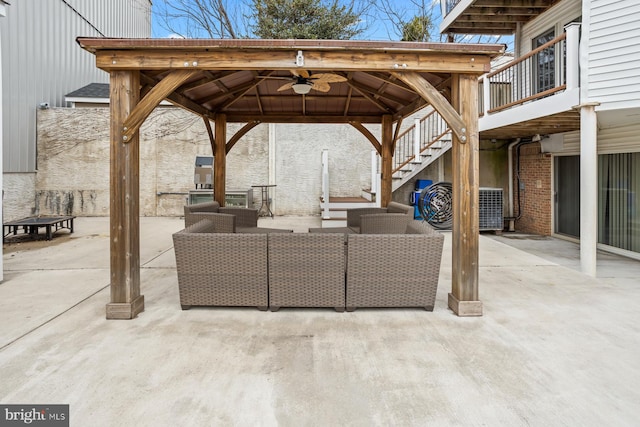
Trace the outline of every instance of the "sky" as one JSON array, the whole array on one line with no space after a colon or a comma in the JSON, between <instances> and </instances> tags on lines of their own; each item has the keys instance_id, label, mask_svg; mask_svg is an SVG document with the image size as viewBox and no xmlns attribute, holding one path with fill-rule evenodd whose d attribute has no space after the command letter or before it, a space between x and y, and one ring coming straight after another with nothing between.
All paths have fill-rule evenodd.
<instances>
[{"instance_id":1,"label":"sky","mask_svg":"<svg viewBox=\"0 0 640 427\"><path fill-rule=\"evenodd\" d=\"M434 25L431 34L431 42L447 41L439 35L439 27L441 16L440 0L387 0L392 6L392 12L397 13L407 20L416 15L420 9L416 4L425 3L425 7L431 8ZM367 29L356 39L379 40L399 40L400 36L395 31L395 27L384 13L377 11L374 16L368 16L363 19L363 25ZM153 4L152 27L152 37L162 38L176 36L162 26L163 20L160 15L165 0L155 0ZM512 37L504 37L499 38L487 36L483 36L481 40L469 38L468 42L496 43L504 43L508 45L507 50L512 50ZM244 3L240 0L229 0L225 2L229 13L243 13L237 9ZM174 20L173 23L185 24L187 20ZM385 3L377 1L378 5ZM232 21L238 21L232 17ZM207 37L203 35L199 37Z\"/></svg>"}]
</instances>

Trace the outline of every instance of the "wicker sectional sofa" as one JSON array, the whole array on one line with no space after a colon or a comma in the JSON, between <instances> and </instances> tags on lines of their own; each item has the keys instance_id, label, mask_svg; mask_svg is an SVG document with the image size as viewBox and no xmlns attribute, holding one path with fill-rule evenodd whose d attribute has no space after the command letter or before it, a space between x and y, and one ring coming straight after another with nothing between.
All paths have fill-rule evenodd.
<instances>
[{"instance_id":1,"label":"wicker sectional sofa","mask_svg":"<svg viewBox=\"0 0 640 427\"><path fill-rule=\"evenodd\" d=\"M331 307L338 311L352 311L360 307L420 307L433 311L437 288L444 236L422 221L410 220L404 234L308 233L230 233L217 231L213 221L206 218L173 235L181 306L185 309L195 306L255 306L264 311L268 307L275 311L282 307Z\"/></svg>"}]
</instances>

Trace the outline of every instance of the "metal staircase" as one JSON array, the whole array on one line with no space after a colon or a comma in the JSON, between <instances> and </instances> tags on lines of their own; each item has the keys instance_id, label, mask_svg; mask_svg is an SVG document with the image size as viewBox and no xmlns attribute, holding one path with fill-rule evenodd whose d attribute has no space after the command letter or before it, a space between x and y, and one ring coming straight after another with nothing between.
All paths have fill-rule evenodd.
<instances>
[{"instance_id":1,"label":"metal staircase","mask_svg":"<svg viewBox=\"0 0 640 427\"><path fill-rule=\"evenodd\" d=\"M451 130L444 120L436 111L432 111L421 119L416 119L413 125L401 133L397 138L394 155L392 192L396 190L406 183L451 148ZM360 197L338 198L329 196L328 152L324 150L323 155L323 168L321 208L323 221L321 227L341 227L346 225L346 210L350 208L361 207L379 206L379 199L376 194L380 184L379 163L379 156L373 152L372 161L372 184L370 190L363 190Z\"/></svg>"}]
</instances>

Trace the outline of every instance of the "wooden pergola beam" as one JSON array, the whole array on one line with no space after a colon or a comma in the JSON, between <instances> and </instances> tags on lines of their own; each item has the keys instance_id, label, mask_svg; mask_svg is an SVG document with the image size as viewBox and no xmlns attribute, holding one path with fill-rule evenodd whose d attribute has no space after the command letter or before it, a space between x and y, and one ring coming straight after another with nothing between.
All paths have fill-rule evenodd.
<instances>
[{"instance_id":1,"label":"wooden pergola beam","mask_svg":"<svg viewBox=\"0 0 640 427\"><path fill-rule=\"evenodd\" d=\"M242 137L252 129L260 124L261 122L256 120L248 123L235 133L226 144L226 153L228 154L229 152Z\"/></svg>"},{"instance_id":2,"label":"wooden pergola beam","mask_svg":"<svg viewBox=\"0 0 640 427\"><path fill-rule=\"evenodd\" d=\"M461 143L465 143L467 139L466 133L467 133L466 125L458 113L443 95L428 82L418 74L413 72L393 72L392 75L404 82L413 89L433 106L440 114L449 125L453 133L457 136Z\"/></svg>"},{"instance_id":3,"label":"wooden pergola beam","mask_svg":"<svg viewBox=\"0 0 640 427\"><path fill-rule=\"evenodd\" d=\"M158 106L160 102L173 92L182 84L198 72L194 70L176 70L158 82L134 108L123 123L123 141L128 142L151 112Z\"/></svg>"},{"instance_id":4,"label":"wooden pergola beam","mask_svg":"<svg viewBox=\"0 0 640 427\"><path fill-rule=\"evenodd\" d=\"M212 129L210 120L208 116L203 116L203 119L211 147L212 151L212 155L215 155L215 137Z\"/></svg>"},{"instance_id":5,"label":"wooden pergola beam","mask_svg":"<svg viewBox=\"0 0 640 427\"><path fill-rule=\"evenodd\" d=\"M227 124L226 115L222 114L216 114L214 117L215 128L214 139L214 181L213 185L214 191L214 198L221 206L225 206L226 188L226 132Z\"/></svg>"},{"instance_id":6,"label":"wooden pergola beam","mask_svg":"<svg viewBox=\"0 0 640 427\"><path fill-rule=\"evenodd\" d=\"M459 316L482 316L482 304L479 300L479 192L479 143L478 120L478 81L475 75L452 75L452 101L455 107L461 114L464 124L467 128L467 140L463 144L455 133L452 137L453 176L452 189L452 210L453 214L452 235L452 290L448 298L448 306Z\"/></svg>"},{"instance_id":7,"label":"wooden pergola beam","mask_svg":"<svg viewBox=\"0 0 640 427\"><path fill-rule=\"evenodd\" d=\"M389 115L384 115L382 118L382 127L381 132L382 136L381 147L381 155L382 159L381 166L381 187L380 191L381 201L381 206L386 207L391 202L392 194L392 181L393 159L393 147L394 143L393 138L393 118Z\"/></svg>"},{"instance_id":8,"label":"wooden pergola beam","mask_svg":"<svg viewBox=\"0 0 640 427\"><path fill-rule=\"evenodd\" d=\"M266 50L261 53L230 49L219 51L189 50L167 50L161 51L141 48L134 50L100 50L95 53L97 67L106 70L132 69L161 70L193 69L198 70L234 70L241 62L245 70L275 70L288 71L294 66L298 49L284 50ZM470 73L477 74L490 71L490 58L484 55L460 53L416 52L399 52L395 54L391 64L389 54L370 51L353 52L317 50L311 48L303 51L305 68L319 72L340 70L346 72L353 71L382 71L387 72L397 66L416 72Z\"/></svg>"},{"instance_id":9,"label":"wooden pergola beam","mask_svg":"<svg viewBox=\"0 0 640 427\"><path fill-rule=\"evenodd\" d=\"M370 142L377 151L379 155L382 155L382 148L381 144L373 134L365 127L361 123L355 122L349 122L349 124L362 133Z\"/></svg>"},{"instance_id":10,"label":"wooden pergola beam","mask_svg":"<svg viewBox=\"0 0 640 427\"><path fill-rule=\"evenodd\" d=\"M144 296L140 294L140 244L139 221L139 166L140 160L139 133L137 129L125 143L123 136L124 121L135 108L140 96L140 73L136 71L116 71L110 75L110 251L110 301L106 307L106 319L132 319L144 310Z\"/></svg>"}]
</instances>

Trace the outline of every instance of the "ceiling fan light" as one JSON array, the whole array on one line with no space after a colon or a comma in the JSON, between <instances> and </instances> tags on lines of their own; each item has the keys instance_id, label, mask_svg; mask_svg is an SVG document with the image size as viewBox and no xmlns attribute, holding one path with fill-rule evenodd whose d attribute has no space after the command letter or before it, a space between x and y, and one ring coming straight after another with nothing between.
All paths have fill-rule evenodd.
<instances>
[{"instance_id":1,"label":"ceiling fan light","mask_svg":"<svg viewBox=\"0 0 640 427\"><path fill-rule=\"evenodd\" d=\"M296 94L308 94L310 91L312 86L310 84L306 83L296 83L292 85L292 88Z\"/></svg>"}]
</instances>

